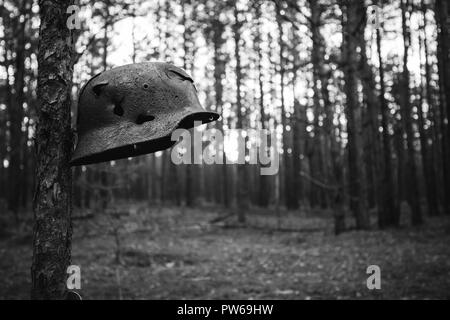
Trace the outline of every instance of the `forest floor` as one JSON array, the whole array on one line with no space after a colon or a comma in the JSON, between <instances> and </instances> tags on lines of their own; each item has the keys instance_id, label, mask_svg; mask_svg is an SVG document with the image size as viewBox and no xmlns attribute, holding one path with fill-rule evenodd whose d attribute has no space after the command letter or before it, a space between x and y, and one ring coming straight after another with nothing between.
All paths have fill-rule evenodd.
<instances>
[{"instance_id":1,"label":"forest floor","mask_svg":"<svg viewBox=\"0 0 450 320\"><path fill-rule=\"evenodd\" d=\"M450 299L450 217L429 218L421 228L406 226L396 230L350 231L337 236L333 235L333 221L327 212L312 213L282 212L279 221L270 211L249 214L247 226L237 225L232 218L218 223L209 223L221 214L214 208L195 209L157 208L150 211L143 205L132 209L125 207L111 212L93 215L86 213L74 221L72 264L80 265L83 288L79 291L84 299ZM29 297L32 235L29 223L16 231L0 228L0 299L20 299ZM369 265L378 265L381 269L381 290L368 290L366 284L367 277L366 270Z\"/></svg>"}]
</instances>

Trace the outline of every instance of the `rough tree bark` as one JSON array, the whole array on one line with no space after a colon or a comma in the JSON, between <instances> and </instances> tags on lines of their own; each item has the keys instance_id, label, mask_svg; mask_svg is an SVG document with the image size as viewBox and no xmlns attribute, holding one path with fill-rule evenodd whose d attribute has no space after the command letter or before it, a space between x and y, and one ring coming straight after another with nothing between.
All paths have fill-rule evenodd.
<instances>
[{"instance_id":1,"label":"rough tree bark","mask_svg":"<svg viewBox=\"0 0 450 320\"><path fill-rule=\"evenodd\" d=\"M69 165L72 149L72 137L70 115L71 106L70 93L73 70L72 62L74 53L70 31L66 26L67 8L73 1L54 0L54 1L40 0L40 41L38 51L38 78L37 93L39 106L38 110L38 122L36 130L37 160L36 174L37 178L34 205L35 224L34 229L34 248L31 271L32 279L31 297L35 299L60 299L65 297L66 289L66 271L71 259L71 238L72 234L71 215L71 170Z\"/></svg>"}]
</instances>

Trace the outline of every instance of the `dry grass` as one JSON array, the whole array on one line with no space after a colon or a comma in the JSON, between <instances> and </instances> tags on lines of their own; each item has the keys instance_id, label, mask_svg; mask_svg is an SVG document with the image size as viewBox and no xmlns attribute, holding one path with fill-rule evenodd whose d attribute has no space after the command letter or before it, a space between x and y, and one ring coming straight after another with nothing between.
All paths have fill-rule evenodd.
<instances>
[{"instance_id":1,"label":"dry grass","mask_svg":"<svg viewBox=\"0 0 450 320\"><path fill-rule=\"evenodd\" d=\"M110 214L96 214L93 219L75 221L73 248L73 264L81 265L82 279L81 295L86 299L312 299L450 299L450 219L446 217L429 219L423 228L406 227L398 230L376 231L353 231L337 236L333 235L332 221L326 213L307 217L303 214L282 213L281 231L274 230L278 223L270 212L251 214L249 221L250 227L214 225L207 223L219 214L213 209L182 210L175 208L166 208L150 211L143 207L124 210L131 214L112 219ZM30 285L31 237L29 231L20 231L0 238L0 298L27 299ZM373 264L381 266L382 290L371 291L366 288L366 267ZM119 230L120 251L113 234L113 229Z\"/></svg>"}]
</instances>

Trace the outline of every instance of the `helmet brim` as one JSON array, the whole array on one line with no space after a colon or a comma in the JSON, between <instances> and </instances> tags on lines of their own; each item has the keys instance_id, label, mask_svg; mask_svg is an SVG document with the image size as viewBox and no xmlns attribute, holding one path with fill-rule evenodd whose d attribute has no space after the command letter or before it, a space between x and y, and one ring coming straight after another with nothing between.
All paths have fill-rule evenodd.
<instances>
[{"instance_id":1,"label":"helmet brim","mask_svg":"<svg viewBox=\"0 0 450 320\"><path fill-rule=\"evenodd\" d=\"M170 148L177 142L171 139L172 132L178 128L189 129L199 125L204 124L218 120L220 116L218 113L205 111L201 111L189 111L185 113L172 115L165 123L159 125L156 133L146 129L146 125L139 127L143 129L132 128L129 133L133 138L127 137L127 132L126 127L122 130L115 128L100 128L80 138L69 165L74 166L86 165L122 159L152 153ZM95 152L90 152L90 150L102 150ZM137 141L132 143L127 142L130 140Z\"/></svg>"}]
</instances>

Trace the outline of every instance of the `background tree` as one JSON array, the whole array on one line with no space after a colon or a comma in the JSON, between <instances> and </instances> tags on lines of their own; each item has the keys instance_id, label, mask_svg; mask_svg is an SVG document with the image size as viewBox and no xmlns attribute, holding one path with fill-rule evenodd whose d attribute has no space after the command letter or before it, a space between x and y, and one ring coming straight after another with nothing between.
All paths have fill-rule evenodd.
<instances>
[{"instance_id":1,"label":"background tree","mask_svg":"<svg viewBox=\"0 0 450 320\"><path fill-rule=\"evenodd\" d=\"M361 31L361 10L358 10L358 4L352 1L342 0L341 7L343 12L342 23L343 32L342 59L345 85L344 89L346 97L346 104L345 109L347 121L349 174L348 184L350 201L350 205L356 220L356 224L358 228L365 229L369 227L370 223L366 203L366 191L363 176L363 172L361 136L361 107L359 104L359 99L357 87L357 71L356 67L358 63L357 41L356 37Z\"/></svg>"},{"instance_id":2,"label":"background tree","mask_svg":"<svg viewBox=\"0 0 450 320\"><path fill-rule=\"evenodd\" d=\"M401 78L402 87L401 104L403 130L406 135L407 145L407 194L408 202L412 210L412 214L411 218L413 224L417 225L422 223L422 218L418 186L416 158L415 154L414 135L412 120L412 110L410 98L410 75L408 67L408 58L410 43L410 32L407 19L409 2L406 0L401 0L402 22L402 32L404 44L403 65L402 80Z\"/></svg>"},{"instance_id":3,"label":"background tree","mask_svg":"<svg viewBox=\"0 0 450 320\"><path fill-rule=\"evenodd\" d=\"M449 195L450 193L450 171L449 166L450 152L448 149L450 138L450 131L448 127L448 119L450 112L450 99L449 94L450 90L450 86L449 55L449 23L450 7L447 1L441 0L435 0L435 12L438 31L437 44L438 42L438 50L437 57L438 59L439 83L440 116L442 136L442 160L444 172L444 182L445 194L444 196L447 215L450 211Z\"/></svg>"},{"instance_id":4,"label":"background tree","mask_svg":"<svg viewBox=\"0 0 450 320\"><path fill-rule=\"evenodd\" d=\"M374 13L379 15L375 17L380 25L376 29L376 39L378 60L379 82L380 87L379 96L381 111L381 121L383 150L383 179L382 177L383 185L381 192L382 206L379 212L378 224L382 228L389 226L398 226L399 222L399 215L398 208L396 208L395 195L395 186L393 178L392 149L391 135L389 133L390 112L386 96L384 63L382 53L382 44L381 14L382 6L379 12Z\"/></svg>"}]
</instances>

